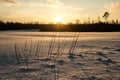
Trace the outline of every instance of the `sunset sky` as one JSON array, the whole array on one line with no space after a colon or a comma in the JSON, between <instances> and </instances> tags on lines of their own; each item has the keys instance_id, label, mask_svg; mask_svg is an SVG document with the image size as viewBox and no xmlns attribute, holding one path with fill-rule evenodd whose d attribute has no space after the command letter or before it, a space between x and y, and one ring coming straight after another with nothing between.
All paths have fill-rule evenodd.
<instances>
[{"instance_id":1,"label":"sunset sky","mask_svg":"<svg viewBox=\"0 0 120 80\"><path fill-rule=\"evenodd\" d=\"M96 20L98 16L101 17L101 21L102 20L102 16L106 10L107 11L111 14L110 15L109 20L113 19L114 20L118 19L119 21L120 19L120 0L0 0L0 20L7 21L24 22L30 22L34 21L43 22L53 22L62 20L60 21L63 22L70 22L76 20L74 19L86 20L89 16L90 18L91 19Z\"/></svg>"}]
</instances>

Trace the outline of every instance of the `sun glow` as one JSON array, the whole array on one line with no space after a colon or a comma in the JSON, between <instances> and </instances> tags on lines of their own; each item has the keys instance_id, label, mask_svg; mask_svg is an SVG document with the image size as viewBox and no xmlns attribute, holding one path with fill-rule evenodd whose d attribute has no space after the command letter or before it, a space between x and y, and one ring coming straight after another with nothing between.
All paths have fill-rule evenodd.
<instances>
[{"instance_id":1,"label":"sun glow","mask_svg":"<svg viewBox=\"0 0 120 80\"><path fill-rule=\"evenodd\" d=\"M57 16L54 20L55 23L62 23L63 21L63 17L61 16Z\"/></svg>"}]
</instances>

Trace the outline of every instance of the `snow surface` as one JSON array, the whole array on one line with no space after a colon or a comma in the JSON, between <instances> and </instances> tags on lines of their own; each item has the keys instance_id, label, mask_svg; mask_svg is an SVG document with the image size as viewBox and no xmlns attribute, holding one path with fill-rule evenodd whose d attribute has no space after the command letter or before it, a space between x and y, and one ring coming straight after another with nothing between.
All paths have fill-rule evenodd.
<instances>
[{"instance_id":1,"label":"snow surface","mask_svg":"<svg viewBox=\"0 0 120 80\"><path fill-rule=\"evenodd\" d=\"M72 54L69 54L70 49L73 41L75 37L74 37L76 33L70 32L42 32L22 31L1 31L0 34L0 80L120 80L120 32L110 32L106 33L100 32L102 33L96 32L90 32L84 33L86 32L77 33L79 36L79 38ZM20 62L17 61L15 51L15 44L16 44L20 51L19 51L22 56L21 58L20 56ZM32 52L28 58L27 64L28 62L28 66L26 66L25 58L27 53L31 53L29 52L30 51ZM51 50L52 50L52 54L48 55L50 49L51 41L55 40ZM26 53L22 51L26 43ZM36 49L38 44L40 44L38 48L39 49ZM57 53L59 53L58 57Z\"/></svg>"}]
</instances>

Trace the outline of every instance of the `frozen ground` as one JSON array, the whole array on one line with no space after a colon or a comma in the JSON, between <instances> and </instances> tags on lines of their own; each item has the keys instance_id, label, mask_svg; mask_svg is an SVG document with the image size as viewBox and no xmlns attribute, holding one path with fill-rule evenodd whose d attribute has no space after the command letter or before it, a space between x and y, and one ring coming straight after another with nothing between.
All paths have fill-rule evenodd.
<instances>
[{"instance_id":1,"label":"frozen ground","mask_svg":"<svg viewBox=\"0 0 120 80\"><path fill-rule=\"evenodd\" d=\"M20 31L1 31L0 34L0 80L120 80L120 32L102 33L95 32L83 33L76 33L79 34L79 38L76 45L75 44L75 48L72 52L72 54L69 54L73 40L74 40L75 33L61 32L63 33L44 32L40 32ZM15 50L15 47L20 54L17 59L17 56ZM53 43L52 48L51 47L51 43ZM19 61L16 60L19 59Z\"/></svg>"}]
</instances>

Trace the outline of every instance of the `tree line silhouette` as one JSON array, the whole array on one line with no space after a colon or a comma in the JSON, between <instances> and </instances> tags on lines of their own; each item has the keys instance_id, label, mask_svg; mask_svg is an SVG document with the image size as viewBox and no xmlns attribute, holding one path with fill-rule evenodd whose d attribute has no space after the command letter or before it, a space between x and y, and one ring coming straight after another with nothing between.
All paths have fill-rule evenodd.
<instances>
[{"instance_id":1,"label":"tree line silhouette","mask_svg":"<svg viewBox=\"0 0 120 80\"><path fill-rule=\"evenodd\" d=\"M41 31L57 31L64 32L62 31L73 32L94 32L92 31L97 32L107 32L116 31L120 31L120 25L119 23L114 21L115 22L110 23L106 22L100 22L87 24L87 23L82 24L78 23L72 24L73 23L67 24L60 24L62 23L54 24L46 24L32 23L19 23L15 22L17 23L11 22L6 22L6 23L2 21L0 21L0 29L1 31L6 30L18 30L33 29L39 29Z\"/></svg>"},{"instance_id":2,"label":"tree line silhouette","mask_svg":"<svg viewBox=\"0 0 120 80\"><path fill-rule=\"evenodd\" d=\"M67 32L107 32L120 31L120 25L118 20L114 21L115 20L109 21L107 21L108 17L110 16L109 12L105 12L102 17L106 20L103 22L101 21L99 17L98 16L98 20L97 22L93 21L90 21L90 18L88 18L88 21L83 23L83 24L80 23L80 19L79 21L77 18L76 23L62 24L63 23L51 24L47 24L31 23L26 23L10 22L6 22L0 21L0 28L1 32L3 30L18 30L33 29L39 29L41 31L52 31Z\"/></svg>"}]
</instances>

